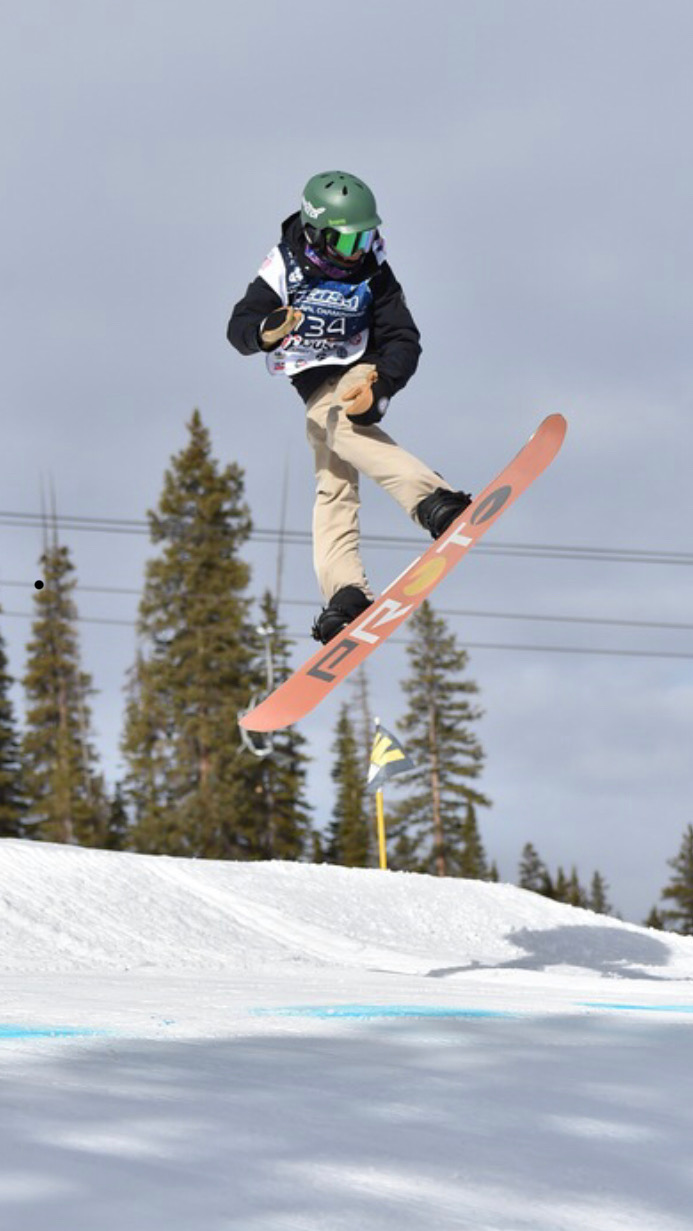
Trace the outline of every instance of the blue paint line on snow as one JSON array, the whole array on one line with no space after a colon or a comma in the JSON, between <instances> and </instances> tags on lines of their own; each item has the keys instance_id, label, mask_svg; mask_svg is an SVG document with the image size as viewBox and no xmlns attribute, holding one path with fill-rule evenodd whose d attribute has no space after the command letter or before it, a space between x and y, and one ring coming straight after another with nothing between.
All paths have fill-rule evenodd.
<instances>
[{"instance_id":1,"label":"blue paint line on snow","mask_svg":"<svg viewBox=\"0 0 693 1231\"><path fill-rule=\"evenodd\" d=\"M457 1018L468 1019L513 1018L518 1016L510 1011L463 1007L404 1005L370 1005L348 1004L344 1005L312 1006L292 1006L272 1008L258 1008L251 1011L256 1015L269 1016L293 1016L322 1019L338 1018L343 1019L402 1018Z\"/></svg>"},{"instance_id":2,"label":"blue paint line on snow","mask_svg":"<svg viewBox=\"0 0 693 1231\"><path fill-rule=\"evenodd\" d=\"M581 1002L582 1007L598 1008L602 1009L627 1011L673 1013L689 1014L693 1013L693 1004L676 1005L664 1004L637 1004L594 1002Z\"/></svg>"},{"instance_id":3,"label":"blue paint line on snow","mask_svg":"<svg viewBox=\"0 0 693 1231\"><path fill-rule=\"evenodd\" d=\"M5 1039L63 1038L90 1037L100 1037L113 1033L107 1030L79 1027L55 1026L25 1026L8 1023L0 1023L0 1040Z\"/></svg>"}]
</instances>

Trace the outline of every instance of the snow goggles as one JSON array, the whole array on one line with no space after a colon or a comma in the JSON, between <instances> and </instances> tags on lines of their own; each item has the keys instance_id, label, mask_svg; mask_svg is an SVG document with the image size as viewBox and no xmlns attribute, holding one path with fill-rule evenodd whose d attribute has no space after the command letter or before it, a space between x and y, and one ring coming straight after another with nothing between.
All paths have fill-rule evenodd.
<instances>
[{"instance_id":1,"label":"snow goggles","mask_svg":"<svg viewBox=\"0 0 693 1231\"><path fill-rule=\"evenodd\" d=\"M377 229L372 229L350 233L344 233L327 227L324 234L326 246L328 250L344 257L350 257L356 254L365 254L371 251L377 233Z\"/></svg>"}]
</instances>

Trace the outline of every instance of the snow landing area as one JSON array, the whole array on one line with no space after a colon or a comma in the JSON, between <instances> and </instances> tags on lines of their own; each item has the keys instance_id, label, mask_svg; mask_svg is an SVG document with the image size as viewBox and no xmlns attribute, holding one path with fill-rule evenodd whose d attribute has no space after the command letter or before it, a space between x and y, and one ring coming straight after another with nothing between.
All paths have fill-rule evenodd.
<instances>
[{"instance_id":1,"label":"snow landing area","mask_svg":"<svg viewBox=\"0 0 693 1231\"><path fill-rule=\"evenodd\" d=\"M0 1228L5 1231L399 1231L468 1228L478 1231L693 1231L693 939L655 932L545 900L512 886L290 863L234 864L151 857L0 840Z\"/></svg>"}]
</instances>

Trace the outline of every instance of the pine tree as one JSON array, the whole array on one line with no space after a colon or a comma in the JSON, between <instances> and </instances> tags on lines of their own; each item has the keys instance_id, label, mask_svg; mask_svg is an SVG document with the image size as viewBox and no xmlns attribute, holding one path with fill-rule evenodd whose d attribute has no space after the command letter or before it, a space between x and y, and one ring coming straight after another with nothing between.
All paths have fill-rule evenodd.
<instances>
[{"instance_id":1,"label":"pine tree","mask_svg":"<svg viewBox=\"0 0 693 1231\"><path fill-rule=\"evenodd\" d=\"M396 811L393 821L388 824L388 861L391 868L397 870L416 871L420 870L417 839L409 835L400 820L403 810L403 804Z\"/></svg>"},{"instance_id":2,"label":"pine tree","mask_svg":"<svg viewBox=\"0 0 693 1231\"><path fill-rule=\"evenodd\" d=\"M26 729L22 743L23 784L27 799L29 835L43 840L99 846L105 832L106 804L102 779L96 770L97 758L90 738L91 714L86 699L94 693L90 676L81 669L77 629L77 611L72 595L76 583L68 550L55 541L46 548L40 563L46 587L35 594L37 616L33 625L24 684L27 698Z\"/></svg>"},{"instance_id":3,"label":"pine tree","mask_svg":"<svg viewBox=\"0 0 693 1231\"><path fill-rule=\"evenodd\" d=\"M560 865L557 870L555 878L553 880L551 898L559 902L567 903L569 899L570 884L562 867Z\"/></svg>"},{"instance_id":4,"label":"pine tree","mask_svg":"<svg viewBox=\"0 0 693 1231\"><path fill-rule=\"evenodd\" d=\"M0 837L21 837L23 833L23 818L25 811L25 803L22 791L19 748L19 737L15 723L14 711L9 692L14 680L9 674L4 641L0 636Z\"/></svg>"},{"instance_id":5,"label":"pine tree","mask_svg":"<svg viewBox=\"0 0 693 1231\"><path fill-rule=\"evenodd\" d=\"M344 703L340 710L333 749L335 758L332 771L332 778L338 788L333 814L333 822L329 830L327 853L329 861L349 866L366 867L369 861L370 845L369 805L366 795L362 756L350 716L348 704Z\"/></svg>"},{"instance_id":6,"label":"pine tree","mask_svg":"<svg viewBox=\"0 0 693 1231\"><path fill-rule=\"evenodd\" d=\"M113 795L109 803L105 839L103 844L106 849L113 850L127 850L129 833L129 822L122 783L118 782L115 787Z\"/></svg>"},{"instance_id":7,"label":"pine tree","mask_svg":"<svg viewBox=\"0 0 693 1231\"><path fill-rule=\"evenodd\" d=\"M567 887L567 895L564 900L572 906L584 908L587 906L588 900L587 896L580 883L577 868L573 866Z\"/></svg>"},{"instance_id":8,"label":"pine tree","mask_svg":"<svg viewBox=\"0 0 693 1231\"><path fill-rule=\"evenodd\" d=\"M394 834L393 865L443 875L465 875L464 867L481 867L477 844L476 809L491 802L470 785L482 772L484 753L470 726L480 718L482 712L469 701L479 690L473 681L461 678L469 660L466 652L458 647L454 634L449 632L443 619L437 616L426 600L411 618L408 652L411 674L402 686L410 702L405 718L398 724L407 737L407 751L416 767L395 780L411 792L397 810Z\"/></svg>"},{"instance_id":9,"label":"pine tree","mask_svg":"<svg viewBox=\"0 0 693 1231\"><path fill-rule=\"evenodd\" d=\"M461 826L461 853L458 864L457 872L460 876L471 879L492 880L484 848L479 833L474 807L468 802L465 817ZM496 872L495 880L499 879Z\"/></svg>"},{"instance_id":10,"label":"pine tree","mask_svg":"<svg viewBox=\"0 0 693 1231\"><path fill-rule=\"evenodd\" d=\"M305 751L307 741L294 727L274 733L271 743L271 753L258 761L250 755L245 758L244 773L247 777L247 790L254 793L258 805L256 816L258 845L264 858L290 860L299 858L311 849L310 807L305 797L307 763L309 759ZM263 669L267 678L268 653L271 680L266 678L266 684L272 682L275 687L287 679L291 671L289 660L290 643L285 628L279 621L275 603L270 593L266 591L260 604L261 624L255 632L261 643L258 647L258 674Z\"/></svg>"},{"instance_id":11,"label":"pine tree","mask_svg":"<svg viewBox=\"0 0 693 1231\"><path fill-rule=\"evenodd\" d=\"M613 915L613 909L608 900L608 886L603 876L598 871L594 871L590 891L587 904L592 911L599 914L608 915Z\"/></svg>"},{"instance_id":12,"label":"pine tree","mask_svg":"<svg viewBox=\"0 0 693 1231\"><path fill-rule=\"evenodd\" d=\"M350 681L351 688L355 694L355 700L353 708L354 722L354 729L360 754L362 758L364 778L367 781L374 736L374 722L370 703L368 677L365 666L361 664Z\"/></svg>"},{"instance_id":13,"label":"pine tree","mask_svg":"<svg viewBox=\"0 0 693 1231\"><path fill-rule=\"evenodd\" d=\"M660 911L656 905L650 911L642 926L656 930L665 930L665 925Z\"/></svg>"},{"instance_id":14,"label":"pine tree","mask_svg":"<svg viewBox=\"0 0 693 1231\"><path fill-rule=\"evenodd\" d=\"M328 861L322 836L318 830L313 830L310 839L310 845L309 862L316 864L321 864Z\"/></svg>"},{"instance_id":15,"label":"pine tree","mask_svg":"<svg viewBox=\"0 0 693 1231\"><path fill-rule=\"evenodd\" d=\"M546 896L551 896L551 879L546 866L540 858L535 848L531 843L526 843L522 850L518 881L519 887Z\"/></svg>"},{"instance_id":16,"label":"pine tree","mask_svg":"<svg viewBox=\"0 0 693 1231\"><path fill-rule=\"evenodd\" d=\"M684 833L678 855L667 862L674 872L673 878L661 893L662 898L676 903L675 908L663 910L662 914L665 924L670 925L671 929L684 935L693 935L693 825L689 825Z\"/></svg>"},{"instance_id":17,"label":"pine tree","mask_svg":"<svg viewBox=\"0 0 693 1231\"><path fill-rule=\"evenodd\" d=\"M588 901L587 895L581 885L576 867L572 867L570 876L567 876L563 868L559 866L554 879L548 878L547 886L551 890L545 894L553 900L578 907L586 908Z\"/></svg>"},{"instance_id":18,"label":"pine tree","mask_svg":"<svg viewBox=\"0 0 693 1231\"><path fill-rule=\"evenodd\" d=\"M562 867L558 868L554 879L531 843L527 843L523 849L519 870L519 882L520 887L530 890L550 899L609 915L613 913L613 909L608 900L608 884L598 871L594 873L589 894L581 886L576 866L572 868L570 877L567 877Z\"/></svg>"},{"instance_id":19,"label":"pine tree","mask_svg":"<svg viewBox=\"0 0 693 1231\"><path fill-rule=\"evenodd\" d=\"M151 539L162 552L148 563L139 614L140 651L131 674L123 747L128 769L125 783L134 814L130 841L137 850L216 858L259 858L265 853L265 836L257 825L257 796L250 783L259 786L260 767L248 768L237 732L237 716L260 683L253 661L257 642L249 625L249 601L245 596L250 570L238 554L252 527L243 495L243 471L234 463L221 470L211 453L211 442L198 410L187 425L190 437L185 448L170 461L157 510L149 513Z\"/></svg>"}]
</instances>

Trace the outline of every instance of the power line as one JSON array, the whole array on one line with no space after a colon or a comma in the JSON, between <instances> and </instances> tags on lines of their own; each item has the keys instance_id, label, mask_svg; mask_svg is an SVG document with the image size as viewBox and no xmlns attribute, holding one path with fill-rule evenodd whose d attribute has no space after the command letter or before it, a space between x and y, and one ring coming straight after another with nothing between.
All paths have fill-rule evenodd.
<instances>
[{"instance_id":1,"label":"power line","mask_svg":"<svg viewBox=\"0 0 693 1231\"><path fill-rule=\"evenodd\" d=\"M141 596L142 592L142 588L135 588L111 586L95 586L78 583L73 587L77 591L88 593L117 595L130 596ZM24 580L6 580L0 576L0 590L4 587L34 589L34 583Z\"/></svg>"},{"instance_id":2,"label":"power line","mask_svg":"<svg viewBox=\"0 0 693 1231\"><path fill-rule=\"evenodd\" d=\"M133 628L137 626L136 621L132 620L119 619L108 617L91 617L79 615L73 617L76 623L109 625ZM0 617L7 617L28 619L33 621L38 618L36 612L11 611L2 609Z\"/></svg>"},{"instance_id":3,"label":"power line","mask_svg":"<svg viewBox=\"0 0 693 1231\"><path fill-rule=\"evenodd\" d=\"M443 608L436 606L436 614L444 616L475 618L566 623L606 626L643 628L670 631L693 631L693 623L684 623L585 616L558 615L465 609ZM313 607L317 605L309 600L299 600L283 599L282 602L286 605Z\"/></svg>"},{"instance_id":4,"label":"power line","mask_svg":"<svg viewBox=\"0 0 693 1231\"><path fill-rule=\"evenodd\" d=\"M693 565L693 554L681 551L664 551L651 549L606 548L583 545L517 543L497 540L475 544L475 551L492 555L517 556L525 558L586 560L594 562ZM362 543L378 548L416 550L420 552L430 545L428 540L420 537L392 536L363 533L360 537ZM285 541L298 545L312 546L312 537L309 531L286 531ZM253 531L250 537L264 543L277 542L278 531L257 529Z\"/></svg>"},{"instance_id":5,"label":"power line","mask_svg":"<svg viewBox=\"0 0 693 1231\"><path fill-rule=\"evenodd\" d=\"M603 647L589 647L499 643L469 641L465 640L463 649L549 653L559 653L575 655L592 655L608 657L620 657L693 660L693 652L664 651L635 649L614 649ZM135 621L103 617L88 617L77 615L75 619L76 623L119 626L133 629L137 626ZM13 611L3 611L1 615L14 618L36 619L36 613ZM312 640L311 634L304 632L289 632L285 634L291 641ZM393 637L389 639L392 644L407 645L407 641L403 638Z\"/></svg>"},{"instance_id":6,"label":"power line","mask_svg":"<svg viewBox=\"0 0 693 1231\"><path fill-rule=\"evenodd\" d=\"M592 562L685 565L693 565L693 553L688 552L581 545L518 543L501 541L479 543L474 550L489 555L516 556L527 558L578 560ZM141 536L150 534L149 522L139 519L109 518L73 515L57 515L57 523L63 530L78 530L102 533L132 534ZM309 531L254 528L249 537L251 542L305 546L311 546L312 539ZM362 534L362 543L374 548L420 550L428 545L428 540L417 537ZM41 514L0 512L0 525L9 528L42 528Z\"/></svg>"},{"instance_id":7,"label":"power line","mask_svg":"<svg viewBox=\"0 0 693 1231\"><path fill-rule=\"evenodd\" d=\"M661 631L693 631L693 623L647 620L627 619L612 617L591 616L449 608L436 608L437 614L451 617L493 619L516 621L587 625L623 628L637 628ZM111 586L98 586L77 584L74 588L77 592L109 595L141 597L142 589ZM0 591L5 587L33 589L33 582L0 579ZM282 598L281 603L288 606L316 607L318 600L298 600ZM189 593L188 598L206 598L210 602L221 601L206 595Z\"/></svg>"},{"instance_id":8,"label":"power line","mask_svg":"<svg viewBox=\"0 0 693 1231\"><path fill-rule=\"evenodd\" d=\"M148 523L140 519L103 518L88 516L74 516L59 514L55 519L60 528L135 534L149 534L150 528ZM0 512L0 524L12 528L35 528L42 529L42 515L29 513Z\"/></svg>"}]
</instances>

